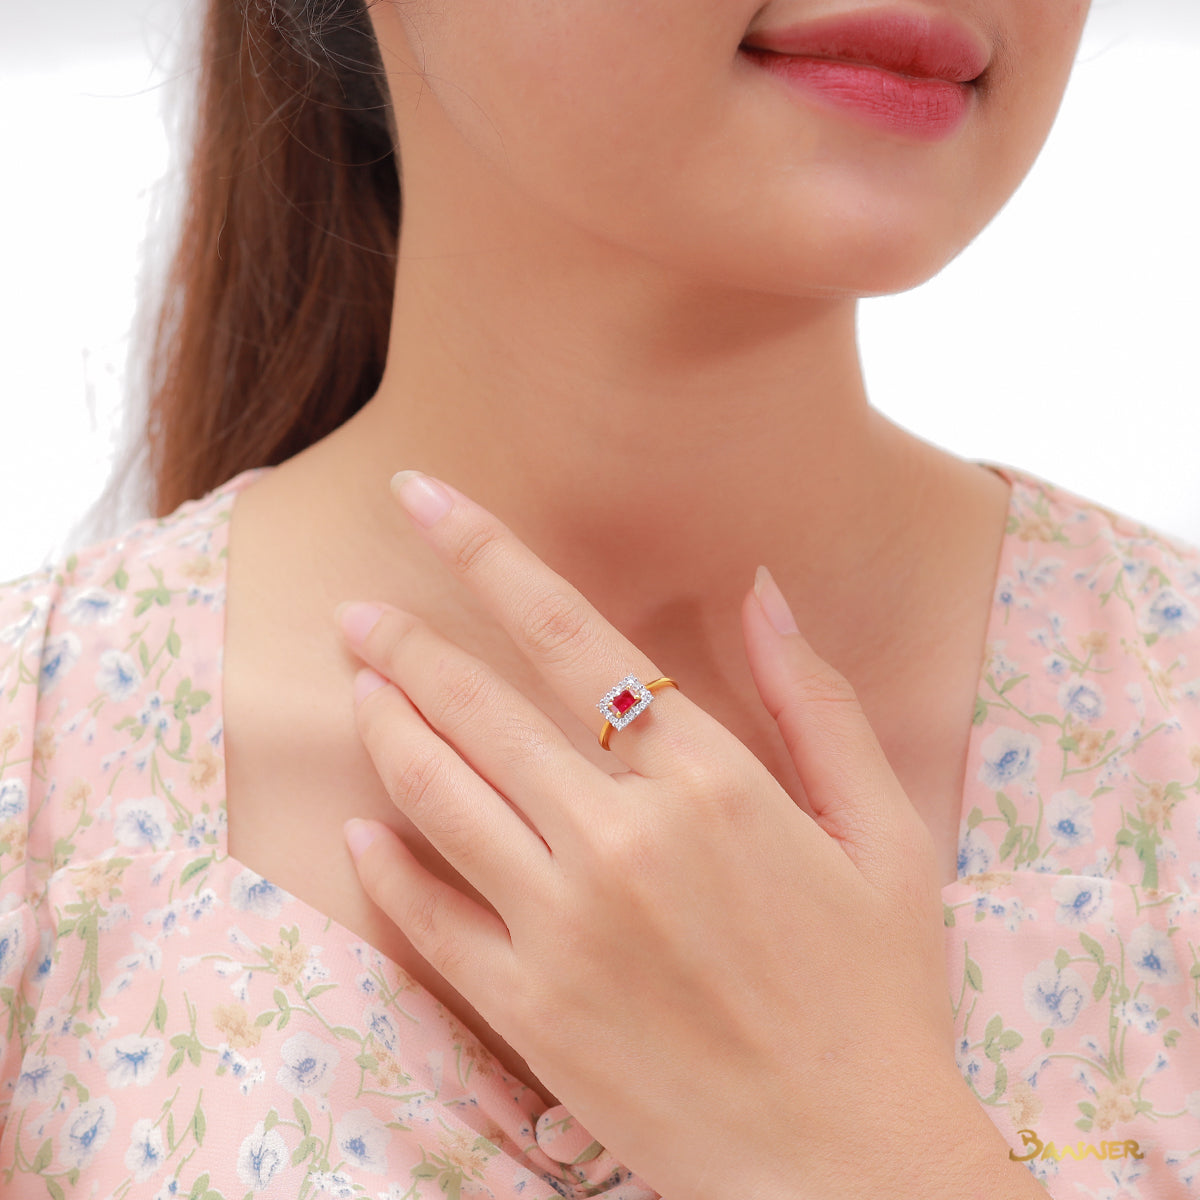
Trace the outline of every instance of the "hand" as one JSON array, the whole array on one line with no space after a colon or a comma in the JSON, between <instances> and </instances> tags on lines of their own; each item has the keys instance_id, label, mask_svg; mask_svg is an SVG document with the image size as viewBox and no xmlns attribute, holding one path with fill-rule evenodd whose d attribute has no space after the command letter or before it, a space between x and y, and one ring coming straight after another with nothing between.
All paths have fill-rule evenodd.
<instances>
[{"instance_id":1,"label":"hand","mask_svg":"<svg viewBox=\"0 0 1200 1200\"><path fill-rule=\"evenodd\" d=\"M933 840L897 781L850 687L796 632L777 633L753 591L741 610L747 651L762 700L777 721L812 808L806 813L741 742L679 690L665 689L611 744L631 770L611 776L583 757L555 723L498 675L411 615L385 606L350 605L339 614L348 642L371 668L356 685L359 731L394 802L495 911L433 877L383 825L353 821L347 829L363 886L421 953L481 1014L601 1143L657 1189L681 1200L729 1195L730 1179L746 1198L905 1195L978 1194L979 1161L947 1173L928 1153L962 1155L964 1138L1000 1170L1008 1149L967 1091L955 1066ZM567 707L598 734L604 721L595 704L609 687L630 672L647 683L679 665L652 663L494 517L457 491L437 484L418 477L398 493L423 505L416 523L442 558L485 604ZM791 616L768 576L764 590L786 630Z\"/></svg>"}]
</instances>

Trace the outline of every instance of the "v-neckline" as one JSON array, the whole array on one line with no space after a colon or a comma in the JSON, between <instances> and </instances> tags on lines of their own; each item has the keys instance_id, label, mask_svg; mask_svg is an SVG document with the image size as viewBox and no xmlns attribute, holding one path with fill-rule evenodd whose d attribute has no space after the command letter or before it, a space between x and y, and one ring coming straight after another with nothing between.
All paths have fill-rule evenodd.
<instances>
[{"instance_id":1,"label":"v-neckline","mask_svg":"<svg viewBox=\"0 0 1200 1200\"><path fill-rule=\"evenodd\" d=\"M1024 481L1024 474L1013 467L980 460L970 460L996 474L1009 484L1010 490L1003 532L989 594L990 603L976 684L977 695L983 685L989 646L998 632L995 596L1007 565L1013 533L1016 526L1017 491ZM256 478L272 468L261 467L246 470L214 491L213 502L228 502L223 525L224 554L216 557L223 558L224 584L230 574L228 556L229 532L238 496ZM969 803L971 765L977 758L980 739L985 733L980 725L974 724L971 730L964 774L958 795L959 863ZM227 819L219 825L217 852L225 871L231 876L242 872L261 873L229 852L227 790L223 774L219 804ZM297 912L305 914L311 923L320 924L328 935L356 944L364 939L328 915L289 893ZM220 643L213 694L220 726L224 730L225 708L225 672L224 653L228 600L215 617L219 623ZM411 1002L414 991L424 1003L440 1007L440 1003L418 980L412 980L413 988L407 993ZM490 1066L518 1087L526 1087L481 1045L491 1061ZM411 979L403 967L376 949L387 967ZM943 886L943 893L958 884L960 877Z\"/></svg>"}]
</instances>

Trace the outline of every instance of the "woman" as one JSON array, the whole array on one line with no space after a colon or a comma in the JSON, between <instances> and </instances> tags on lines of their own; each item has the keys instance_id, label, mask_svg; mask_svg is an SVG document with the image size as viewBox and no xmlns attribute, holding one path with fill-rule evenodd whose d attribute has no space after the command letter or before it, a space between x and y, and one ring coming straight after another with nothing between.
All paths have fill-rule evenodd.
<instances>
[{"instance_id":1,"label":"woman","mask_svg":"<svg viewBox=\"0 0 1200 1200\"><path fill-rule=\"evenodd\" d=\"M855 351L855 298L914 286L960 251L1016 188L1052 124L1086 12L1075 0L865 4L661 0L627 9L591 1L330 3L209 6L189 215L160 329L148 439L160 517L3 591L3 992L8 1017L0 1180L16 1194L750 1197L1188 1195L1200 1166L1195 900L1200 719L1195 699L1197 552L1016 469L961 461L895 427L868 406Z\"/></svg>"}]
</instances>

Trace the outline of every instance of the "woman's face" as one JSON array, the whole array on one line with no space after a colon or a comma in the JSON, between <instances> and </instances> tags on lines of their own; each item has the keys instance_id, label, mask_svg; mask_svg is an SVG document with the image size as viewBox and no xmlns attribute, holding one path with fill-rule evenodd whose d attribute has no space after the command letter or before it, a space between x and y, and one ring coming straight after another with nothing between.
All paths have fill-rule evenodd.
<instances>
[{"instance_id":1,"label":"woman's face","mask_svg":"<svg viewBox=\"0 0 1200 1200\"><path fill-rule=\"evenodd\" d=\"M1032 164L1056 114L1086 16L1088 0L618 0L385 0L371 7L393 91L408 203L420 204L421 180L452 161L458 187L504 198L490 212L528 204L551 229L556 220L633 255L712 282L792 295L866 295L901 290L930 277L965 246L1002 206ZM750 44L782 52L767 56L746 52Z\"/></svg>"}]
</instances>

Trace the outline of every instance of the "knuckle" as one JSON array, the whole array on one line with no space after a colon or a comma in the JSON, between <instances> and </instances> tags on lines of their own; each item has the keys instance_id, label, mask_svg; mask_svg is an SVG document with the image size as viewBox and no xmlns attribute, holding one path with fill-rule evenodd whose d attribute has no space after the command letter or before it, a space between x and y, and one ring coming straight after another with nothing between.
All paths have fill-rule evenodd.
<instances>
[{"instance_id":1,"label":"knuckle","mask_svg":"<svg viewBox=\"0 0 1200 1200\"><path fill-rule=\"evenodd\" d=\"M850 682L842 675L830 667L815 671L803 680L802 686L807 699L819 703L859 705L858 696Z\"/></svg>"},{"instance_id":2,"label":"knuckle","mask_svg":"<svg viewBox=\"0 0 1200 1200\"><path fill-rule=\"evenodd\" d=\"M444 764L436 752L412 753L403 759L395 768L389 781L388 791L396 805L411 813L425 807L431 798L436 795L444 780Z\"/></svg>"},{"instance_id":3,"label":"knuckle","mask_svg":"<svg viewBox=\"0 0 1200 1200\"><path fill-rule=\"evenodd\" d=\"M440 696L434 723L449 730L471 725L482 714L487 714L495 708L493 679L487 669L478 664L459 671L446 682Z\"/></svg>"},{"instance_id":4,"label":"knuckle","mask_svg":"<svg viewBox=\"0 0 1200 1200\"><path fill-rule=\"evenodd\" d=\"M595 626L590 614L576 598L558 591L537 594L522 615L521 626L529 642L540 656L553 661L586 656L594 646Z\"/></svg>"},{"instance_id":5,"label":"knuckle","mask_svg":"<svg viewBox=\"0 0 1200 1200\"><path fill-rule=\"evenodd\" d=\"M385 607L383 614L367 636L365 648L373 660L383 665L391 678L391 669L400 664L401 648L420 625L420 620L410 614Z\"/></svg>"},{"instance_id":6,"label":"knuckle","mask_svg":"<svg viewBox=\"0 0 1200 1200\"><path fill-rule=\"evenodd\" d=\"M437 896L431 892L422 892L413 898L408 906L405 923L408 933L423 945L428 946L439 938L442 926L441 919L441 905Z\"/></svg>"},{"instance_id":7,"label":"knuckle","mask_svg":"<svg viewBox=\"0 0 1200 1200\"><path fill-rule=\"evenodd\" d=\"M514 714L506 718L496 745L496 752L502 757L506 767L535 771L547 765L554 758L555 748L545 731L525 718Z\"/></svg>"},{"instance_id":8,"label":"knuckle","mask_svg":"<svg viewBox=\"0 0 1200 1200\"><path fill-rule=\"evenodd\" d=\"M440 971L449 975L454 973L462 958L461 947L456 943L447 927L446 915L443 903L437 894L431 891L423 891L411 899L406 909L403 925L406 935L423 956Z\"/></svg>"},{"instance_id":9,"label":"knuckle","mask_svg":"<svg viewBox=\"0 0 1200 1200\"><path fill-rule=\"evenodd\" d=\"M453 560L456 567L464 574L471 574L479 571L499 548L503 536L498 529L485 526L473 529L466 533L454 549Z\"/></svg>"}]
</instances>

